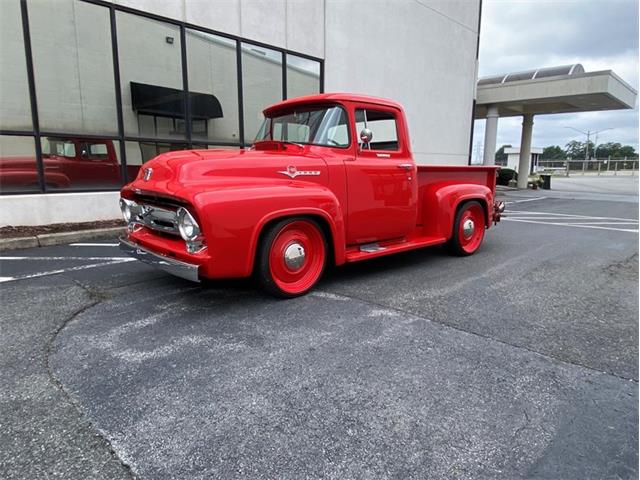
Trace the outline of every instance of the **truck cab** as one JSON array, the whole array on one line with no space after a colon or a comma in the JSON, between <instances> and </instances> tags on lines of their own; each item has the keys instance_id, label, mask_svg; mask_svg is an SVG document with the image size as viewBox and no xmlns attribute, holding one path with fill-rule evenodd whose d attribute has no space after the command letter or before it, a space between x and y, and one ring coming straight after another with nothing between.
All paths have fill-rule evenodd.
<instances>
[{"instance_id":1,"label":"truck cab","mask_svg":"<svg viewBox=\"0 0 640 480\"><path fill-rule=\"evenodd\" d=\"M305 294L316 284L329 261L336 265L448 242L454 254L469 255L478 250L486 228L499 220L501 206L494 203L496 167L419 166L414 163L403 106L390 100L351 94L323 94L284 101L264 109L265 120L251 148L233 152L226 150L185 151L162 154L144 165L135 181L122 189L121 209L129 226L127 237L122 239L121 247L133 256L188 279L245 277L254 274L265 289L276 296L289 297Z\"/></svg>"}]
</instances>

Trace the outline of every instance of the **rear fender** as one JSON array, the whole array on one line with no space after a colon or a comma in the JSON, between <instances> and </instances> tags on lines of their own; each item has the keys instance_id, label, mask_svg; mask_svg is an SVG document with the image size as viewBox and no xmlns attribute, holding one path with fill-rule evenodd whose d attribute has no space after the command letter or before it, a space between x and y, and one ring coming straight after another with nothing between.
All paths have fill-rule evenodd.
<instances>
[{"instance_id":1,"label":"rear fender","mask_svg":"<svg viewBox=\"0 0 640 480\"><path fill-rule=\"evenodd\" d=\"M426 191L422 200L424 210L423 221L428 235L444 237L448 239L452 237L453 225L458 207L464 202L475 200L481 204L485 212L485 224L488 229L491 224L491 214L489 207L493 205L493 194L491 189L485 185L471 184L453 184L444 186L435 185Z\"/></svg>"}]
</instances>

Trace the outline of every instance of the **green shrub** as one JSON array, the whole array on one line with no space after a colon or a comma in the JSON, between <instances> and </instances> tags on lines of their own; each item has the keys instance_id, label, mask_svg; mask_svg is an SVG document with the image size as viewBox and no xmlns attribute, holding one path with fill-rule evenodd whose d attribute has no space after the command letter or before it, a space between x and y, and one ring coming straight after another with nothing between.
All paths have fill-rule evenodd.
<instances>
[{"instance_id":1,"label":"green shrub","mask_svg":"<svg viewBox=\"0 0 640 480\"><path fill-rule=\"evenodd\" d=\"M508 182L512 179L517 180L517 173L515 170L507 168L500 168L497 173L497 184L499 185L508 186Z\"/></svg>"}]
</instances>

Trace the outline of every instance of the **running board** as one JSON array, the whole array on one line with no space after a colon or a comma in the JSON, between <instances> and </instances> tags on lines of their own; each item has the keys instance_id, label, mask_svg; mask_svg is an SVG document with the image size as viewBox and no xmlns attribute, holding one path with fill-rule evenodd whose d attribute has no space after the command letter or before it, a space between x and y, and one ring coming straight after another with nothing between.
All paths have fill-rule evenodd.
<instances>
[{"instance_id":1,"label":"running board","mask_svg":"<svg viewBox=\"0 0 640 480\"><path fill-rule=\"evenodd\" d=\"M379 251L386 250L386 247L382 247L377 243L371 243L360 246L360 251L366 253L371 253Z\"/></svg>"},{"instance_id":2,"label":"running board","mask_svg":"<svg viewBox=\"0 0 640 480\"><path fill-rule=\"evenodd\" d=\"M444 237L419 237L411 240L392 243L385 243L383 246L378 243L370 243L348 249L345 256L345 261L349 263L387 255L445 243L447 239Z\"/></svg>"}]
</instances>

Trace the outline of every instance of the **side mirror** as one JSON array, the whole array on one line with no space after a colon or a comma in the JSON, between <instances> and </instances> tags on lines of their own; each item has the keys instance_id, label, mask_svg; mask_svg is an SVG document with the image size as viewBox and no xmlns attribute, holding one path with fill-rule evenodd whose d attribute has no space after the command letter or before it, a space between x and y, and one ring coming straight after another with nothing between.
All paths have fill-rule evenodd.
<instances>
[{"instance_id":1,"label":"side mirror","mask_svg":"<svg viewBox=\"0 0 640 480\"><path fill-rule=\"evenodd\" d=\"M373 132L369 129L365 128L361 130L360 135L360 139L363 145L368 145L371 141L373 136Z\"/></svg>"},{"instance_id":2,"label":"side mirror","mask_svg":"<svg viewBox=\"0 0 640 480\"><path fill-rule=\"evenodd\" d=\"M361 132L360 133L360 140L364 143L369 143L373 137L373 132L367 128L363 128Z\"/></svg>"}]
</instances>

